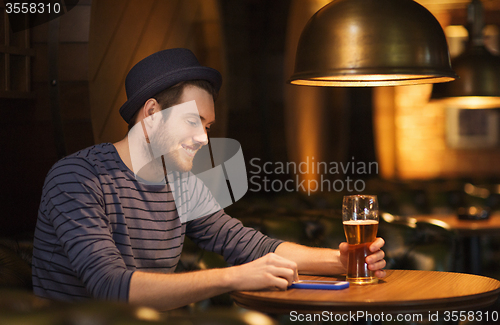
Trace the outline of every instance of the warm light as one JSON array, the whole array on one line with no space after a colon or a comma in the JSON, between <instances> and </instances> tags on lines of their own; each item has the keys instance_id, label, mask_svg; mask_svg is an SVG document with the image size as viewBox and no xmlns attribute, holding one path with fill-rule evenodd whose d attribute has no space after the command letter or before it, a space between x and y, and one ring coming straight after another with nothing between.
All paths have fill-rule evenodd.
<instances>
[{"instance_id":1,"label":"warm light","mask_svg":"<svg viewBox=\"0 0 500 325\"><path fill-rule=\"evenodd\" d=\"M157 321L161 319L159 312L154 309L147 307L139 307L135 312L137 319L148 321Z\"/></svg>"},{"instance_id":2,"label":"warm light","mask_svg":"<svg viewBox=\"0 0 500 325\"><path fill-rule=\"evenodd\" d=\"M493 54L486 48L484 40L484 20L483 7L481 1L477 0L472 0L467 10L468 16L468 21L472 23L469 28L471 32L468 44L466 50L461 54L452 60L452 64L460 79L446 84L435 85L431 96L432 100L444 103L450 107L477 109L488 108L495 108L500 107L500 56ZM447 26L446 30L448 37L462 37L467 33L458 26ZM490 33L494 34L494 29Z\"/></svg>"},{"instance_id":3,"label":"warm light","mask_svg":"<svg viewBox=\"0 0 500 325\"><path fill-rule=\"evenodd\" d=\"M465 109L477 109L496 108L500 108L500 97L484 96L464 96L462 97L451 97L440 100L440 103L444 104L449 107L453 107Z\"/></svg>"},{"instance_id":4,"label":"warm light","mask_svg":"<svg viewBox=\"0 0 500 325\"><path fill-rule=\"evenodd\" d=\"M474 196L480 197L484 199L488 198L490 195L490 191L487 189L475 186L473 184L467 183L464 187L464 191L468 194ZM469 213L471 214L476 214L476 211L472 212Z\"/></svg>"},{"instance_id":5,"label":"warm light","mask_svg":"<svg viewBox=\"0 0 500 325\"><path fill-rule=\"evenodd\" d=\"M467 30L464 26L460 25L451 25L444 28L445 33L447 38L450 55L453 59L462 53L463 53L466 43L465 41L468 40L468 36L469 34Z\"/></svg>"},{"instance_id":6,"label":"warm light","mask_svg":"<svg viewBox=\"0 0 500 325\"><path fill-rule=\"evenodd\" d=\"M412 80L423 79L422 75L419 75L395 74L366 74L362 75L355 75L349 76L343 75L332 77L318 77L312 79L319 80L323 80L327 81L329 80L350 81L368 81L366 82L375 81L380 81L403 80ZM428 77L426 78L432 78Z\"/></svg>"},{"instance_id":7,"label":"warm light","mask_svg":"<svg viewBox=\"0 0 500 325\"><path fill-rule=\"evenodd\" d=\"M331 2L314 14L303 29L297 48L294 72L288 82L295 85L321 86L358 87L408 85L449 82L457 78L450 65L450 58L444 33L438 21L428 10L412 0L337 0Z\"/></svg>"},{"instance_id":8,"label":"warm light","mask_svg":"<svg viewBox=\"0 0 500 325\"><path fill-rule=\"evenodd\" d=\"M299 79L291 81L291 84L311 86L329 86L352 87L396 86L397 85L412 85L447 82L456 79L451 77L444 77L413 75L398 74L368 74L364 75L347 75L333 76L319 77L308 79Z\"/></svg>"},{"instance_id":9,"label":"warm light","mask_svg":"<svg viewBox=\"0 0 500 325\"><path fill-rule=\"evenodd\" d=\"M450 25L444 28L445 33L448 38L468 38L468 32L466 28L462 25Z\"/></svg>"},{"instance_id":10,"label":"warm light","mask_svg":"<svg viewBox=\"0 0 500 325\"><path fill-rule=\"evenodd\" d=\"M450 230L450 225L447 223L441 220L437 219L428 219L426 222L430 224L432 224L441 228L445 229Z\"/></svg>"},{"instance_id":11,"label":"warm light","mask_svg":"<svg viewBox=\"0 0 500 325\"><path fill-rule=\"evenodd\" d=\"M427 8L433 12L434 11L442 11L446 10L459 9L464 7L471 1L469 0L414 0L417 2L423 5Z\"/></svg>"},{"instance_id":12,"label":"warm light","mask_svg":"<svg viewBox=\"0 0 500 325\"><path fill-rule=\"evenodd\" d=\"M248 311L243 314L243 319L244 319L246 323L253 325L272 325L273 321L267 316L258 312Z\"/></svg>"}]
</instances>

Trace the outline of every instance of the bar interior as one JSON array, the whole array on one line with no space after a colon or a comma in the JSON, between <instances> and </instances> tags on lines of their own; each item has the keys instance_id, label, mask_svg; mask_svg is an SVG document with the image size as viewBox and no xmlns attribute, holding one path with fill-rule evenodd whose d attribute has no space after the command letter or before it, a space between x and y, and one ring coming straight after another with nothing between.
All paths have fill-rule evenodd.
<instances>
[{"instance_id":1,"label":"bar interior","mask_svg":"<svg viewBox=\"0 0 500 325\"><path fill-rule=\"evenodd\" d=\"M305 302L288 302L296 311L287 313L276 295L263 302L243 292L227 293L164 313L146 307L98 302L74 304L44 300L32 294L32 256L34 235L44 181L48 171L59 159L95 144L117 142L127 134L127 127L118 110L127 99L124 84L129 69L143 58L162 49L189 48L203 65L217 69L222 75L222 88L215 103L216 123L211 127L210 138L230 138L239 142L245 165L247 190L224 209L227 214L270 237L314 247L338 248L346 239L342 222L342 204L344 195L377 195L379 214L378 237L383 237L387 277L371 287L384 286L400 273L416 281L429 275L411 272L428 271L464 275L463 281L476 284L476 275L500 281L500 0L174 0L148 1L76 0L72 1L45 1L47 9L63 8L60 15L30 17L7 13L13 1L4 1L0 18L0 107L4 115L0 122L1 171L0 269L0 324L288 324L300 320L304 325L333 320L350 324L352 319L341 316L355 311L331 304L328 314L309 306L316 296L311 292ZM472 295L483 301L461 301L455 311L452 299L435 311L432 304L417 306L416 300L386 311L394 317L384 319L364 301L362 321L388 324L396 319L396 313L423 314L423 319L402 318L404 324L443 323L449 320L465 325L464 319L447 319L454 311L477 324L495 324L500 319L499 284L492 282L492 286ZM222 256L202 250L186 237L176 272L228 267ZM405 2L416 3L426 11L406 9ZM450 287L461 287L455 280L446 280Z\"/></svg>"}]
</instances>

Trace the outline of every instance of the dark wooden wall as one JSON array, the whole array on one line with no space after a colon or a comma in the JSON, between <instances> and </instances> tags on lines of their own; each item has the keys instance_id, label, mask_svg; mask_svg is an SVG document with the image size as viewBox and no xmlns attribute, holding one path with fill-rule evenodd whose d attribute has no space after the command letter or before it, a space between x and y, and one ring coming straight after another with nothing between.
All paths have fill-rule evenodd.
<instances>
[{"instance_id":1,"label":"dark wooden wall","mask_svg":"<svg viewBox=\"0 0 500 325\"><path fill-rule=\"evenodd\" d=\"M145 57L160 50L178 47L188 48L193 51L201 63L219 70L225 76L225 71L219 12L217 0L140 0L93 0L90 31L89 71L91 110L95 142L115 142L122 139L126 135L127 126L119 114L119 109L126 100L124 84L126 75L132 66ZM216 105L218 125L213 131L220 136L224 133L226 109L223 90Z\"/></svg>"},{"instance_id":2,"label":"dark wooden wall","mask_svg":"<svg viewBox=\"0 0 500 325\"><path fill-rule=\"evenodd\" d=\"M88 32L91 0L80 0L78 5L67 13L61 16L57 23L51 22L30 29L31 45L35 52L31 62L31 98L2 98L0 101L3 117L0 121L0 145L2 156L0 167L2 174L0 190L0 197L2 209L0 213L0 235L15 237L28 237L32 235L36 219L42 186L46 174L53 163L66 154L77 151L94 143L91 125L88 80ZM50 64L50 60L56 58L55 64Z\"/></svg>"},{"instance_id":3,"label":"dark wooden wall","mask_svg":"<svg viewBox=\"0 0 500 325\"><path fill-rule=\"evenodd\" d=\"M0 198L2 209L0 216L0 236L23 238L32 236L35 224L44 179L51 166L60 158L96 143L120 140L125 134L126 126L119 116L118 109L125 100L124 80L127 72L137 61L158 50L174 47L187 47L194 51L202 64L216 68L224 74L223 38L220 30L219 7L216 0L79 0L78 5L57 19L35 27L29 30L33 55L30 61L31 90L26 94L17 97L0 93L0 107L4 115L0 122L0 145L2 156L0 167L2 171ZM217 105L217 127L213 129L215 136L223 136L226 130L226 100L222 90ZM6 18L1 23L8 25Z\"/></svg>"}]
</instances>

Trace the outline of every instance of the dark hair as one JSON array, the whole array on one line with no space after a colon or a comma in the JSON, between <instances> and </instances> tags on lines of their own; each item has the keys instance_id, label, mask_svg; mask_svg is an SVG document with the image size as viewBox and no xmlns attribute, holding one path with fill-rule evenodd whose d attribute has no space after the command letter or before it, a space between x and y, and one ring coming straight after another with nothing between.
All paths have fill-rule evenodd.
<instances>
[{"instance_id":1,"label":"dark hair","mask_svg":"<svg viewBox=\"0 0 500 325\"><path fill-rule=\"evenodd\" d=\"M190 80L181 82L171 87L164 90L152 97L160 104L162 110L173 106L179 103L181 97L185 88L188 86L194 86L202 89L208 92L213 97L214 103L216 99L218 94L216 88L207 80L198 79L196 80ZM136 123L136 118L140 111L139 109L131 120L128 126L128 132Z\"/></svg>"}]
</instances>

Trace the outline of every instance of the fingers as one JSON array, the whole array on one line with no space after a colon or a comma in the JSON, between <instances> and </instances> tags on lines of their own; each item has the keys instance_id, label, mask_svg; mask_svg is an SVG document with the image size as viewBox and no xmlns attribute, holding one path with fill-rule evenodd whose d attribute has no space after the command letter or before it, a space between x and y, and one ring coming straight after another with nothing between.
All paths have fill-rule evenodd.
<instances>
[{"instance_id":1,"label":"fingers","mask_svg":"<svg viewBox=\"0 0 500 325\"><path fill-rule=\"evenodd\" d=\"M339 246L339 250L340 254L339 259L343 267L346 268L347 266L347 260L348 250L349 246L347 242L342 242Z\"/></svg>"},{"instance_id":2,"label":"fingers","mask_svg":"<svg viewBox=\"0 0 500 325\"><path fill-rule=\"evenodd\" d=\"M298 268L296 263L273 253L265 255L265 261L268 266L268 272L278 280L275 286L281 289L285 289L294 282L298 280Z\"/></svg>"},{"instance_id":3,"label":"fingers","mask_svg":"<svg viewBox=\"0 0 500 325\"><path fill-rule=\"evenodd\" d=\"M368 268L373 271L379 270L384 268L386 265L386 261L382 259L372 263L368 263Z\"/></svg>"},{"instance_id":4,"label":"fingers","mask_svg":"<svg viewBox=\"0 0 500 325\"><path fill-rule=\"evenodd\" d=\"M279 267L272 267L269 271L269 273L273 276L284 280L287 282L287 286L291 285L295 279L295 271L291 269Z\"/></svg>"},{"instance_id":5,"label":"fingers","mask_svg":"<svg viewBox=\"0 0 500 325\"><path fill-rule=\"evenodd\" d=\"M291 283L285 279L280 277L268 275L270 276L269 283L269 287L273 287L277 288L281 290L286 290Z\"/></svg>"},{"instance_id":6,"label":"fingers","mask_svg":"<svg viewBox=\"0 0 500 325\"><path fill-rule=\"evenodd\" d=\"M379 237L371 244L369 248L371 252L375 252L379 250L384 246L385 242L382 238Z\"/></svg>"},{"instance_id":7,"label":"fingers","mask_svg":"<svg viewBox=\"0 0 500 325\"><path fill-rule=\"evenodd\" d=\"M349 247L347 242L343 242L339 245L339 249L341 253L347 253L348 251L348 247Z\"/></svg>"},{"instance_id":8,"label":"fingers","mask_svg":"<svg viewBox=\"0 0 500 325\"><path fill-rule=\"evenodd\" d=\"M378 278L382 278L386 276L386 274L385 270L379 270L375 271L375 276Z\"/></svg>"},{"instance_id":9,"label":"fingers","mask_svg":"<svg viewBox=\"0 0 500 325\"><path fill-rule=\"evenodd\" d=\"M381 249L384 246L385 242L382 238L377 238L369 247L370 251L374 253L370 255L366 258L366 262L370 270L375 271L375 276L380 278L385 277L386 273L383 269L386 265L386 261L384 260L385 254Z\"/></svg>"},{"instance_id":10,"label":"fingers","mask_svg":"<svg viewBox=\"0 0 500 325\"><path fill-rule=\"evenodd\" d=\"M376 252L375 252L366 257L366 260L365 260L367 264L373 264L379 261L384 259L385 255L384 251L380 250Z\"/></svg>"},{"instance_id":11,"label":"fingers","mask_svg":"<svg viewBox=\"0 0 500 325\"><path fill-rule=\"evenodd\" d=\"M370 270L376 270L381 269L385 267L386 263L384 259L385 255L384 251L380 250L379 250L374 253L368 256L365 260Z\"/></svg>"}]
</instances>

